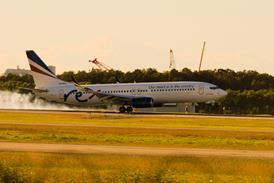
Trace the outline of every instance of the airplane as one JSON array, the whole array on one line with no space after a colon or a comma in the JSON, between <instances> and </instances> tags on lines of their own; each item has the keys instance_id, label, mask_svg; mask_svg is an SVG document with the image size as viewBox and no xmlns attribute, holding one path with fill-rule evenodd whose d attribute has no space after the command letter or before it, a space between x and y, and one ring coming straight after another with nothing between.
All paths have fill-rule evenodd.
<instances>
[{"instance_id":1,"label":"airplane","mask_svg":"<svg viewBox=\"0 0 274 183\"><path fill-rule=\"evenodd\" d=\"M33 89L34 94L41 98L51 102L63 103L68 105L88 107L105 104L113 104L119 106L119 112L122 113L128 112L128 113L132 112L134 108L141 108L160 107L167 103L191 103L215 101L226 96L227 92L215 85L210 83L204 82L180 81L182 82L158 82L136 83L124 83L102 84L81 85L74 81L74 83L64 81L59 79L33 50L27 50L26 53L35 85L35 89Z\"/></svg>"}]
</instances>

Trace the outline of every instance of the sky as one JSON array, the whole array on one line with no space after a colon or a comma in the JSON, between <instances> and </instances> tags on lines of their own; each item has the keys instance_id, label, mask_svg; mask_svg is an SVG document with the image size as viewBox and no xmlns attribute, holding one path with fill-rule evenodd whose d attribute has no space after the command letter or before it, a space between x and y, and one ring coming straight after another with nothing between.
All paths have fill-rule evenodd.
<instances>
[{"instance_id":1,"label":"sky","mask_svg":"<svg viewBox=\"0 0 274 183\"><path fill-rule=\"evenodd\" d=\"M67 71L90 70L93 66L87 60L96 58L115 69L126 71L131 71L135 69L154 68L160 71L168 71L169 61L169 49L172 48L174 52L176 67L179 70L186 67L197 71L203 42L207 42L202 69L232 69L237 71L244 70L255 70L259 72L274 75L274 0L162 0L37 0L0 0L0 73L4 73L5 69L18 67L29 69L25 50L35 50L38 54L47 64L56 66L58 74Z\"/></svg>"}]
</instances>

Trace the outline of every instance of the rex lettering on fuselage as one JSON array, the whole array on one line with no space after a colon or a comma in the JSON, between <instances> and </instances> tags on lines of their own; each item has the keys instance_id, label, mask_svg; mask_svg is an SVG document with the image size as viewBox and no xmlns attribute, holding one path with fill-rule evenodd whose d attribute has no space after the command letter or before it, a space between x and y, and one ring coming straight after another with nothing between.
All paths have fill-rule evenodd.
<instances>
[{"instance_id":1,"label":"rex lettering on fuselage","mask_svg":"<svg viewBox=\"0 0 274 183\"><path fill-rule=\"evenodd\" d=\"M81 99L82 95L83 97L83 92L79 91L75 89L73 90L72 90L66 94L64 94L64 102L66 102L69 96L73 94L74 92L75 94L75 99L79 102L86 102L91 99L96 95L94 94L90 95L88 99Z\"/></svg>"}]
</instances>

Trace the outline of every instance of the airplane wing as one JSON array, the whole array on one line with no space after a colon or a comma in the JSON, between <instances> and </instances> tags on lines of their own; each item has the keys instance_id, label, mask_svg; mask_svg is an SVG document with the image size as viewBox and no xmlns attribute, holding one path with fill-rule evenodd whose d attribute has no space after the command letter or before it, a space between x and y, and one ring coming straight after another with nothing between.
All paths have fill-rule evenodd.
<instances>
[{"instance_id":1,"label":"airplane wing","mask_svg":"<svg viewBox=\"0 0 274 183\"><path fill-rule=\"evenodd\" d=\"M126 95L114 94L104 93L100 91L96 91L91 89L90 88L79 85L78 83L72 75L72 79L76 88L80 91L90 93L97 96L100 100L105 102L108 101L115 104L130 105L137 108L150 107L151 107L154 105L153 100L152 98L144 96L130 96Z\"/></svg>"},{"instance_id":2,"label":"airplane wing","mask_svg":"<svg viewBox=\"0 0 274 183\"><path fill-rule=\"evenodd\" d=\"M93 94L97 96L100 100L105 101L110 101L117 104L126 103L131 103L133 99L138 98L143 98L140 96L141 97L127 96L123 95L115 94L104 93L100 91L96 91L89 88L85 87L82 86L77 83L74 83L75 87L80 91L81 91Z\"/></svg>"}]
</instances>

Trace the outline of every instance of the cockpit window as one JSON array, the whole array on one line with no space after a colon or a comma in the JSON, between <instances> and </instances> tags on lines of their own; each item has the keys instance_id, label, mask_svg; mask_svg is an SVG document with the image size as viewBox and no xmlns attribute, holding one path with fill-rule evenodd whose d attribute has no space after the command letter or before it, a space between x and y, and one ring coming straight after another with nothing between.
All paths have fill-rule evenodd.
<instances>
[{"instance_id":1,"label":"cockpit window","mask_svg":"<svg viewBox=\"0 0 274 183\"><path fill-rule=\"evenodd\" d=\"M208 87L213 90L220 89L218 86L211 86L213 87Z\"/></svg>"}]
</instances>

